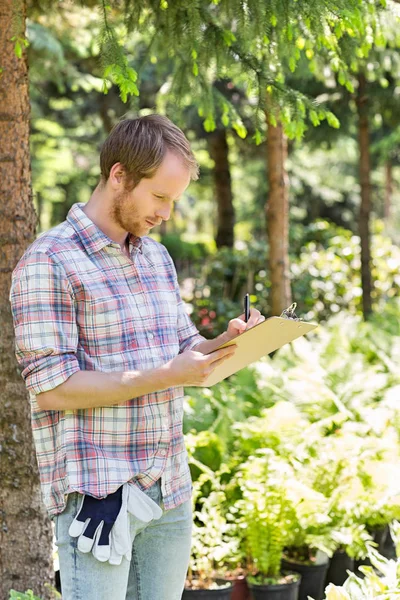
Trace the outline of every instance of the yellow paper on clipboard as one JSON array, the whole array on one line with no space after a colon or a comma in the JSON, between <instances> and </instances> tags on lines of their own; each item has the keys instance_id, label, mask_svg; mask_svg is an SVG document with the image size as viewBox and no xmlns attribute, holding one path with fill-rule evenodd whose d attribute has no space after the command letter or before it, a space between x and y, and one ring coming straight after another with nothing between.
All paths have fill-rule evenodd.
<instances>
[{"instance_id":1,"label":"yellow paper on clipboard","mask_svg":"<svg viewBox=\"0 0 400 600\"><path fill-rule=\"evenodd\" d=\"M309 323L275 316L267 319L261 323L244 332L232 340L221 345L217 349L231 345L236 343L237 347L234 356L226 360L218 366L214 370L203 384L202 387L209 387L217 383L270 353L315 329L318 325L314 323Z\"/></svg>"}]
</instances>

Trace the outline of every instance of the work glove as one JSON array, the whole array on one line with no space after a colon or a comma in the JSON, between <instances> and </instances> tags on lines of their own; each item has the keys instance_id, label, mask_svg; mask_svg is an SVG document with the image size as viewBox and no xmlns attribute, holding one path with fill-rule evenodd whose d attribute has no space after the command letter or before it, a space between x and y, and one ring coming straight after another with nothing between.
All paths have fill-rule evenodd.
<instances>
[{"instance_id":1,"label":"work glove","mask_svg":"<svg viewBox=\"0 0 400 600\"><path fill-rule=\"evenodd\" d=\"M120 487L117 491L101 499L97 499L87 495L82 496L77 514L71 524L69 530L69 534L73 537L78 537L78 542L77 546L80 551L84 553L92 552L95 557L102 562L108 561L110 557L110 533L121 510L122 504L122 497L123 487Z\"/></svg>"},{"instance_id":2,"label":"work glove","mask_svg":"<svg viewBox=\"0 0 400 600\"><path fill-rule=\"evenodd\" d=\"M128 482L123 487L123 506L111 532L111 552L109 562L111 564L117 565L121 564L123 556L130 562L132 555L132 545L137 532L141 528L143 524L147 524L154 519L159 519L162 515L162 510L157 504L135 485ZM134 523L135 527L132 536L128 513L132 515L135 519Z\"/></svg>"},{"instance_id":3,"label":"work glove","mask_svg":"<svg viewBox=\"0 0 400 600\"><path fill-rule=\"evenodd\" d=\"M121 564L124 555L130 561L132 550L132 545L135 534L131 537L128 513L132 514L135 518L135 530L155 519L161 518L162 509L134 484L126 483L115 492L102 499L97 499L83 494L78 511L69 529L69 534L73 537L78 537L78 549L84 553L92 552L95 558L100 561L116 565Z\"/></svg>"}]
</instances>

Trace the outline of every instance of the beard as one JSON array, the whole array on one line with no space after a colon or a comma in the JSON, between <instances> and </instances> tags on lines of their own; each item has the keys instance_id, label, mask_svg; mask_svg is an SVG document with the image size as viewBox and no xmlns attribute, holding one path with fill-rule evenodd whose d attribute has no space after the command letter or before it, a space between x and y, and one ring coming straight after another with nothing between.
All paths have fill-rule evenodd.
<instances>
[{"instance_id":1,"label":"beard","mask_svg":"<svg viewBox=\"0 0 400 600\"><path fill-rule=\"evenodd\" d=\"M142 236L149 231L145 226L133 204L132 199L129 192L123 191L115 197L114 202L110 211L110 216L111 220L124 230L138 237Z\"/></svg>"}]
</instances>

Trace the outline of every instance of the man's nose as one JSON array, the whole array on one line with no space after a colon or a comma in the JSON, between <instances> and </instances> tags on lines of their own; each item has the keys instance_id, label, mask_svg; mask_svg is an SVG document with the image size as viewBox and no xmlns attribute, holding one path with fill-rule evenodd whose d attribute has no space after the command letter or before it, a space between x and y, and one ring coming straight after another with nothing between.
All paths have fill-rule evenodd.
<instances>
[{"instance_id":1,"label":"man's nose","mask_svg":"<svg viewBox=\"0 0 400 600\"><path fill-rule=\"evenodd\" d=\"M166 206L161 207L157 210L156 215L158 217L160 217L165 221L169 220L172 210L172 206L168 205L169 206L165 205Z\"/></svg>"}]
</instances>

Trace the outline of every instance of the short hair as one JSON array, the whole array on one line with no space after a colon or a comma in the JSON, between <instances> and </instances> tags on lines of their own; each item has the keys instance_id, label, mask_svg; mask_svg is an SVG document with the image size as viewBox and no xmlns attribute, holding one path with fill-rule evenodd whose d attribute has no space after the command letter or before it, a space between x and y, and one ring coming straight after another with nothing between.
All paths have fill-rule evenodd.
<instances>
[{"instance_id":1,"label":"short hair","mask_svg":"<svg viewBox=\"0 0 400 600\"><path fill-rule=\"evenodd\" d=\"M101 179L104 184L108 180L112 166L119 162L125 169L127 176L127 189L133 190L142 178L151 178L160 165L168 150L181 157L184 163L189 169L192 180L197 180L199 175L199 167L191 149L189 142L182 131L166 117L158 114L153 114L133 119L125 119L116 124L102 146L100 156Z\"/></svg>"}]
</instances>

